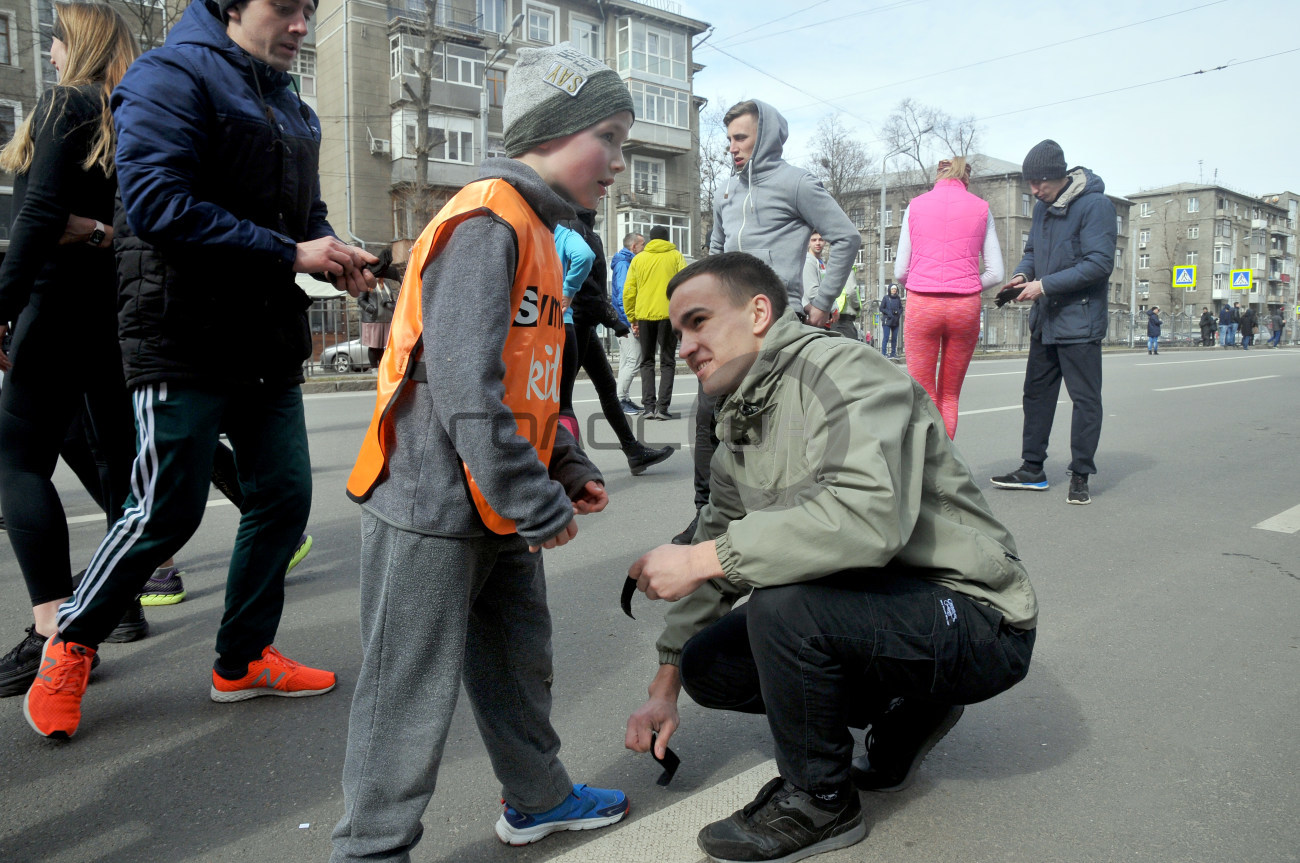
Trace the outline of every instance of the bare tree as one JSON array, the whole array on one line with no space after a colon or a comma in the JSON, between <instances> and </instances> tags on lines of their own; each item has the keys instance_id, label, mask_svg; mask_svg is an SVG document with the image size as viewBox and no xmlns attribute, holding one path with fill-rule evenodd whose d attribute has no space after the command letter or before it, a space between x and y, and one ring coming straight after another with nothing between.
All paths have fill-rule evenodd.
<instances>
[{"instance_id":1,"label":"bare tree","mask_svg":"<svg viewBox=\"0 0 1300 863\"><path fill-rule=\"evenodd\" d=\"M729 177L732 167L727 151L726 135L723 120L728 102L724 99L718 99L713 106L700 113L699 128L696 150L698 162L700 185L699 205L701 234L697 241L698 254L704 256L709 255L709 238L712 232L715 196L719 185Z\"/></svg>"},{"instance_id":2,"label":"bare tree","mask_svg":"<svg viewBox=\"0 0 1300 863\"><path fill-rule=\"evenodd\" d=\"M906 159L906 167L895 170L902 175L902 185L922 185L932 179L934 167L940 159L952 156L969 156L975 152L979 143L979 128L973 115L954 117L941 110L908 98L901 101L887 120L883 128L882 137L891 152L897 152Z\"/></svg>"},{"instance_id":3,"label":"bare tree","mask_svg":"<svg viewBox=\"0 0 1300 863\"><path fill-rule=\"evenodd\" d=\"M846 213L861 200L862 192L872 181L873 157L863 144L854 138L837 113L821 119L812 143L811 160L808 170L822 181L828 192Z\"/></svg>"},{"instance_id":4,"label":"bare tree","mask_svg":"<svg viewBox=\"0 0 1300 863\"><path fill-rule=\"evenodd\" d=\"M445 29L438 20L439 0L424 0L419 49L411 54L403 52L403 63L409 63L409 68L404 69L402 88L415 112L415 145L405 153L414 157L414 175L412 180L394 184L393 193L403 204L408 216L408 223L423 227L434 216L437 187L429 181L429 161L434 149L443 147L447 140L446 131L430 128L429 118L433 105L432 82L443 77ZM415 79L414 87L408 76Z\"/></svg>"},{"instance_id":5,"label":"bare tree","mask_svg":"<svg viewBox=\"0 0 1300 863\"><path fill-rule=\"evenodd\" d=\"M162 44L171 28L177 23L188 5L186 0L128 0L117 0L116 6L123 14L129 28L136 35L141 52L147 51Z\"/></svg>"},{"instance_id":6,"label":"bare tree","mask_svg":"<svg viewBox=\"0 0 1300 863\"><path fill-rule=\"evenodd\" d=\"M1168 278L1165 283L1168 287L1168 309L1171 328L1169 332L1173 332L1173 318L1182 314L1184 303L1184 290L1173 286L1174 268L1179 266L1176 261L1181 252L1185 228L1178 217L1168 219L1168 206L1166 210L1159 229L1159 249L1166 265L1155 270L1156 273L1168 273Z\"/></svg>"}]
</instances>

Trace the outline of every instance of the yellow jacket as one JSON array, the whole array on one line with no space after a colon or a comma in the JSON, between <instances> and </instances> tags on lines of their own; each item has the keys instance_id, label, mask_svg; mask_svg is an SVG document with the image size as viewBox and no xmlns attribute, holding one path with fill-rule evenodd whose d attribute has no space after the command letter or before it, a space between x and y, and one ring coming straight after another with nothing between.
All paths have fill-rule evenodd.
<instances>
[{"instance_id":1,"label":"yellow jacket","mask_svg":"<svg viewBox=\"0 0 1300 863\"><path fill-rule=\"evenodd\" d=\"M686 267L686 262L676 246L666 240L650 240L643 251L634 256L629 266L623 290L623 304L629 323L641 320L662 320L668 318L669 303L667 295L667 285L675 274Z\"/></svg>"}]
</instances>

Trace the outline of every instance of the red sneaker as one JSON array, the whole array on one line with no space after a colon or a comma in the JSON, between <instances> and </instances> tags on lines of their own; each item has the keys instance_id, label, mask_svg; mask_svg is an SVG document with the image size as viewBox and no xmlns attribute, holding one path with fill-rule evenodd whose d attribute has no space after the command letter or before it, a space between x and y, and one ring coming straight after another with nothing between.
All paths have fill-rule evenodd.
<instances>
[{"instance_id":1,"label":"red sneaker","mask_svg":"<svg viewBox=\"0 0 1300 863\"><path fill-rule=\"evenodd\" d=\"M56 634L47 641L42 651L40 669L23 701L23 712L30 726L43 736L59 739L69 739L77 730L81 716L80 703L85 692L96 650L77 643L67 642Z\"/></svg>"},{"instance_id":2,"label":"red sneaker","mask_svg":"<svg viewBox=\"0 0 1300 863\"><path fill-rule=\"evenodd\" d=\"M286 657L271 645L263 649L262 658L249 663L247 675L238 680L226 680L213 671L210 698L216 702L235 702L268 695L290 697L304 697L324 694L333 689L336 683L336 678L333 672L308 667Z\"/></svg>"}]
</instances>

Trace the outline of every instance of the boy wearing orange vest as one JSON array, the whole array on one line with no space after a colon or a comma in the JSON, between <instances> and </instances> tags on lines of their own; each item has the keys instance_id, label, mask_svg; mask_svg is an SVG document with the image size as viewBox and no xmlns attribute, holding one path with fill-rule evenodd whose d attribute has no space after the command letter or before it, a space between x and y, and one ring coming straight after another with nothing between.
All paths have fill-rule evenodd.
<instances>
[{"instance_id":1,"label":"boy wearing orange vest","mask_svg":"<svg viewBox=\"0 0 1300 863\"><path fill-rule=\"evenodd\" d=\"M624 793L573 784L557 756L560 741L550 722L551 629L540 549L564 545L578 533L574 515L600 511L608 502L601 475L557 417L564 338L561 271L552 236L557 221L574 217L573 204L593 209L624 165L620 150L634 119L629 91L615 72L567 44L544 49L520 49L503 110L506 159L485 159L479 180L466 186L437 214L413 247L379 374L377 406L347 491L362 507L361 618L364 655L352 705L343 775L344 813L333 834L333 862L410 859L435 782L460 684L464 683L505 800L495 831L503 842L522 846L553 832L604 826L622 819L629 807Z\"/></svg>"}]
</instances>

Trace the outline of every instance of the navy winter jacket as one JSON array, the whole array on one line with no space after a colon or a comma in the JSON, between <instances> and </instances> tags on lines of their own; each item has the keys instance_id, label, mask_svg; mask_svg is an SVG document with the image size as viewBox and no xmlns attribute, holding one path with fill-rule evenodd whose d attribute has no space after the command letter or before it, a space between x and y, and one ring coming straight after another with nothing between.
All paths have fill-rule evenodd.
<instances>
[{"instance_id":1,"label":"navy winter jacket","mask_svg":"<svg viewBox=\"0 0 1300 863\"><path fill-rule=\"evenodd\" d=\"M881 321L884 326L891 327L895 327L899 325L902 312L902 303L901 298L892 294L888 294L882 300L880 306Z\"/></svg>"},{"instance_id":2,"label":"navy winter jacket","mask_svg":"<svg viewBox=\"0 0 1300 863\"><path fill-rule=\"evenodd\" d=\"M1044 295L1034 302L1030 317L1031 332L1046 344L1066 344L1099 342L1107 333L1108 281L1113 269L1117 234L1116 209L1104 193L1104 181L1086 168L1075 168L1068 175L1070 182L1052 205L1037 202L1024 256L1016 271L1030 281L1041 280Z\"/></svg>"},{"instance_id":3,"label":"navy winter jacket","mask_svg":"<svg viewBox=\"0 0 1300 863\"><path fill-rule=\"evenodd\" d=\"M1162 326L1162 322L1156 313L1148 313L1147 332L1147 337L1160 337Z\"/></svg>"},{"instance_id":4,"label":"navy winter jacket","mask_svg":"<svg viewBox=\"0 0 1300 863\"><path fill-rule=\"evenodd\" d=\"M149 51L133 64L111 96L118 141L116 163L123 206L116 221L119 279L119 330L128 385L173 381L220 386L258 381L300 382L301 366L312 350L306 316L309 299L295 283L292 269L297 243L333 234L318 187L319 121L293 90L291 78L250 57L228 37L213 5L201 1L190 4L162 47Z\"/></svg>"}]
</instances>

